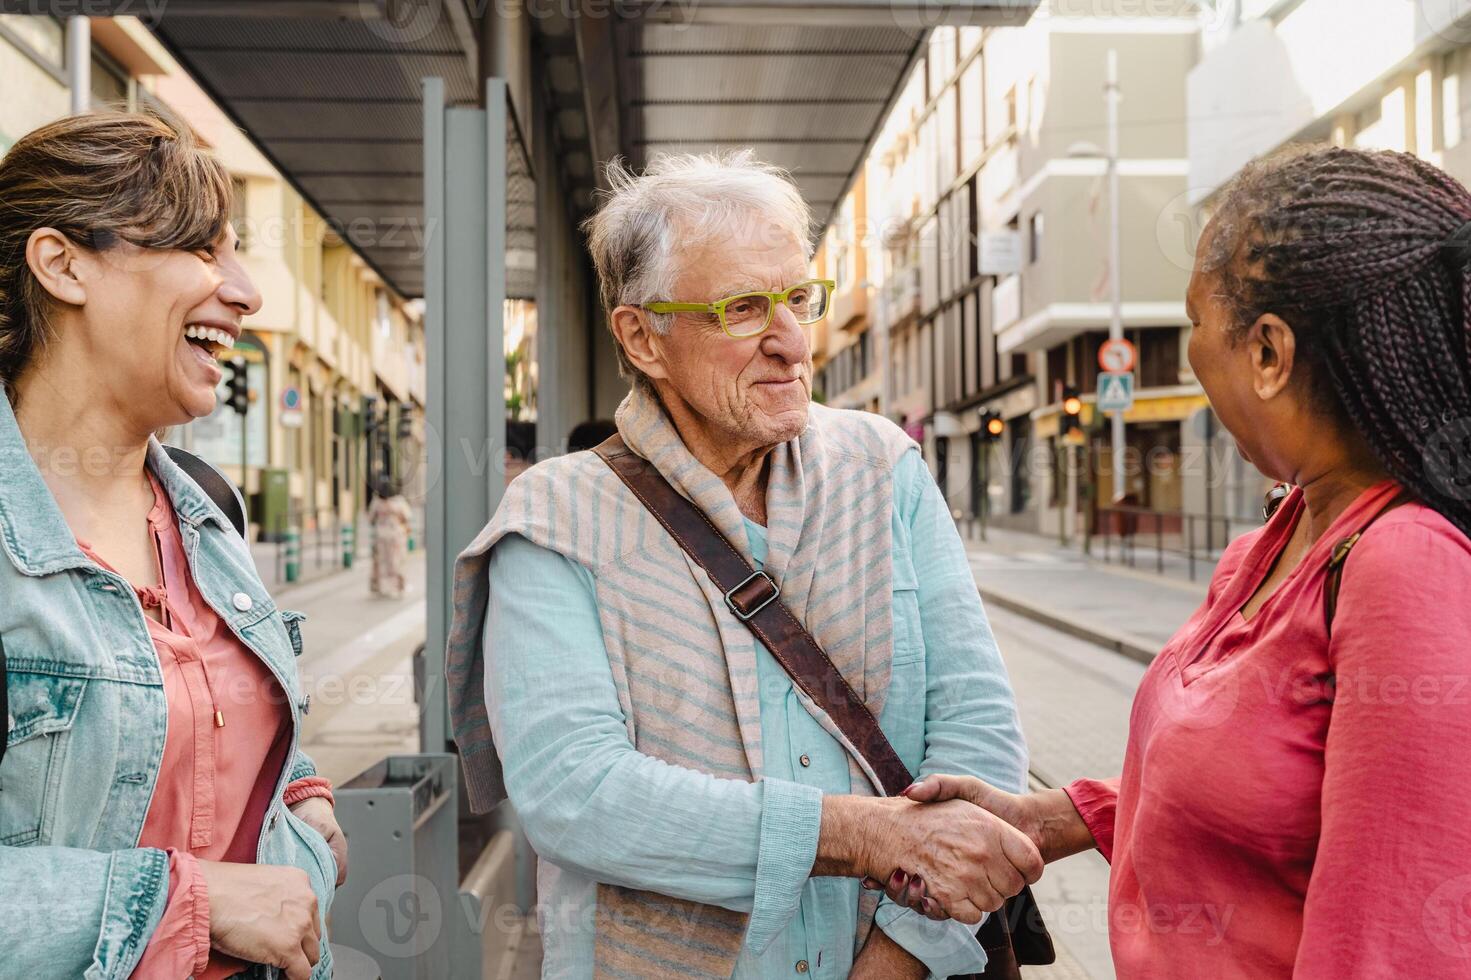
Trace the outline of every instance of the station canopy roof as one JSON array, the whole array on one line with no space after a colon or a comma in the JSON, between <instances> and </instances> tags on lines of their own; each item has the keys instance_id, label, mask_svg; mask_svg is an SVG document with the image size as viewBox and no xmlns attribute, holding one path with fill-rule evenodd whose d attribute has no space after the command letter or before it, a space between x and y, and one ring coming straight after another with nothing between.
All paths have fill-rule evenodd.
<instances>
[{"instance_id":1,"label":"station canopy roof","mask_svg":"<svg viewBox=\"0 0 1471 980\"><path fill-rule=\"evenodd\" d=\"M1039 0L818 0L799 4L768 0L525 0L535 58L530 74L553 103L560 175L580 215L591 208L601 162L621 154L637 167L660 150L753 147L762 158L791 170L822 223L831 218L931 27L941 24L1003 25L1026 22ZM482 65L480 14L494 18L507 0L169 0L148 26L286 176L403 296L423 293L422 246L415 234L389 234L394 227L417 228L423 217L422 77L441 76L449 104L475 104ZM508 254L535 255L534 177L513 119L508 165ZM534 295L534 264L508 261L508 295ZM143 14L148 9L131 0L91 0L87 13Z\"/></svg>"}]
</instances>

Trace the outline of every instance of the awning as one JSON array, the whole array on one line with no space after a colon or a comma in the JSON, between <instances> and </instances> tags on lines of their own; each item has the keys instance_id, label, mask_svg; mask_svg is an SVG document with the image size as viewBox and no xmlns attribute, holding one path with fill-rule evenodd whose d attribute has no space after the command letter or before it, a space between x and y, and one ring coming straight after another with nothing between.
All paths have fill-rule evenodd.
<instances>
[{"instance_id":1,"label":"awning","mask_svg":"<svg viewBox=\"0 0 1471 980\"><path fill-rule=\"evenodd\" d=\"M660 150L751 146L765 159L792 171L823 225L843 195L930 28L939 24L1012 24L1026 21L1038 0L837 0L797 3L726 0L583 1L582 16L567 18L564 6L527 1L526 16L535 39L531 83L545 86L552 97L563 182L578 214L590 208L599 164L617 153L639 166ZM449 104L474 104L479 90L481 13L494 17L502 6L489 0L168 0L150 26L168 48L295 186L392 286L407 297L422 295L422 77L441 76ZM519 138L511 138L507 259L536 253L532 176ZM508 262L508 296L532 297L536 278L524 260ZM147 14L151 8L131 0L93 0L87 13ZM22 6L35 13L35 0L0 0L0 9ZM58 0L53 13L72 13Z\"/></svg>"}]
</instances>

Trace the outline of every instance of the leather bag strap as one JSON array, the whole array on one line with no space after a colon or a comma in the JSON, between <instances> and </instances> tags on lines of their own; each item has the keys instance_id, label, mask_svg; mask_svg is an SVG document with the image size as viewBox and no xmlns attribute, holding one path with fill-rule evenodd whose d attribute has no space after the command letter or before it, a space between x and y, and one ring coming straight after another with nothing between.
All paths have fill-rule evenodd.
<instances>
[{"instance_id":1,"label":"leather bag strap","mask_svg":"<svg viewBox=\"0 0 1471 980\"><path fill-rule=\"evenodd\" d=\"M1372 524L1385 514L1412 499L1408 492L1402 489L1397 494L1376 511L1353 533L1337 543L1329 559L1328 572L1324 593L1324 615L1326 632L1331 638L1345 564L1353 548Z\"/></svg>"},{"instance_id":2,"label":"leather bag strap","mask_svg":"<svg viewBox=\"0 0 1471 980\"><path fill-rule=\"evenodd\" d=\"M617 434L592 450L606 463L687 554L705 571L717 588L725 594L727 607L758 637L799 688L830 716L834 724L872 767L886 795L897 795L914 780L872 713L808 631L780 599L778 585L763 571L756 571L699 508L673 488L652 464L629 449Z\"/></svg>"},{"instance_id":3,"label":"leather bag strap","mask_svg":"<svg viewBox=\"0 0 1471 980\"><path fill-rule=\"evenodd\" d=\"M884 795L895 796L914 781L874 716L812 636L779 597L779 586L763 571L754 570L697 506L677 492L650 462L635 454L617 434L593 449L724 594L727 606L762 642L798 687L823 709L879 777ZM987 967L977 980L1021 980L1019 965L1045 965L1055 961L1054 946L1028 887L998 912L986 917L975 937L987 954Z\"/></svg>"}]
</instances>

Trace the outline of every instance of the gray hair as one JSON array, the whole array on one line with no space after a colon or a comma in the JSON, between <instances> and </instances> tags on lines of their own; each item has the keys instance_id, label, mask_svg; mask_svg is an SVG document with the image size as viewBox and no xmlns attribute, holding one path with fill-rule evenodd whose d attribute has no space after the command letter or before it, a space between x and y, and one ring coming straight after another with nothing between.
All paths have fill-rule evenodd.
<instances>
[{"instance_id":1,"label":"gray hair","mask_svg":"<svg viewBox=\"0 0 1471 980\"><path fill-rule=\"evenodd\" d=\"M615 158L605 169L610 187L599 210L582 224L598 277L600 298L611 329L611 313L619 306L688 299L671 295L679 272L677 252L728 233L738 222L756 217L767 220L773 233L798 240L810 258L812 247L812 212L786 170L759 161L751 149L722 153L656 155L640 175ZM642 384L644 376L631 364L615 335L621 376ZM649 314L655 332L666 335L673 323L673 314Z\"/></svg>"}]
</instances>

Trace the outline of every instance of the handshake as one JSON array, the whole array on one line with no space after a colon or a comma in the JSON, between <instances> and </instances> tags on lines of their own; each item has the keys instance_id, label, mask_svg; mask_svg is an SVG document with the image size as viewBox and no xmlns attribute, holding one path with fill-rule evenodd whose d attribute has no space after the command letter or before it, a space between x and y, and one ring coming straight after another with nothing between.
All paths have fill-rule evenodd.
<instances>
[{"instance_id":1,"label":"handshake","mask_svg":"<svg viewBox=\"0 0 1471 980\"><path fill-rule=\"evenodd\" d=\"M1064 803L1066 812L1073 809L1060 790L1024 795L1010 794L973 777L933 775L918 780L900 796L885 798L834 796L824 798L818 853L812 876L860 876L866 889L884 889L892 900L936 920L952 918L972 926L1041 876L1045 862L1083 848L1060 840L1050 815Z\"/></svg>"}]
</instances>

